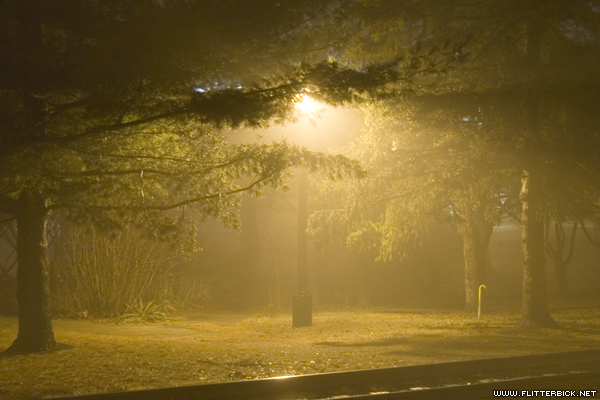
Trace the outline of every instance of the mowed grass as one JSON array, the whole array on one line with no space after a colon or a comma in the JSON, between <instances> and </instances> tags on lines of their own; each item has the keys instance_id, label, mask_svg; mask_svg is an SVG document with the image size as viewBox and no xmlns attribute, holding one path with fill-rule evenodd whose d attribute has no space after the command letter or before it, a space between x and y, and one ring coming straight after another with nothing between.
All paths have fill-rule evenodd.
<instances>
[{"instance_id":1,"label":"mowed grass","mask_svg":"<svg viewBox=\"0 0 600 400\"><path fill-rule=\"evenodd\" d=\"M554 311L553 315L565 328L558 330L545 329L524 331L519 328L519 315L513 312L500 312L480 318L453 311L352 311L315 313L313 327L292 328L290 315L271 318L256 316L227 326L176 322L158 325L162 328L170 326L194 330L190 336L147 336L156 325L143 325L144 336L125 336L71 331L56 329L57 340L65 345L64 349L52 352L0 358L0 399L24 399L164 387L344 370L383 367L596 348L600 348L600 313L598 308ZM8 347L17 334L16 328L0 324L0 349Z\"/></svg>"}]
</instances>

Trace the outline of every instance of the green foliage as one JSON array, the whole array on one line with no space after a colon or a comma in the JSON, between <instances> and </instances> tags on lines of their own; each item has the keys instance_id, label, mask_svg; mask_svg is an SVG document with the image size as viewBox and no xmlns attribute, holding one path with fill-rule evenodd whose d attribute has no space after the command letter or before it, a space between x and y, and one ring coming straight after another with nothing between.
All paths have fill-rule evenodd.
<instances>
[{"instance_id":1,"label":"green foliage","mask_svg":"<svg viewBox=\"0 0 600 400\"><path fill-rule=\"evenodd\" d=\"M457 223L463 219L468 206L486 219L497 223L504 214L507 199L516 197L517 170L510 164L511 155L488 141L488 127L477 113L477 109L425 112L418 97L406 97L403 102L380 102L366 107L367 128L361 137L349 146L347 152L362 162L369 175L366 180L334 184L323 183L321 197L324 203L338 199L334 206L311 216L311 231L321 239L331 238L334 229L343 232L340 238L348 244L364 251L374 247L379 248L380 259L388 260L397 255L403 256L420 245L430 226L437 223Z\"/></svg>"},{"instance_id":2,"label":"green foliage","mask_svg":"<svg viewBox=\"0 0 600 400\"><path fill-rule=\"evenodd\" d=\"M167 319L167 314L164 304L155 303L151 301L145 304L140 297L138 301L132 304L128 305L127 312L118 318L120 322L131 323L145 323L160 322Z\"/></svg>"},{"instance_id":3,"label":"green foliage","mask_svg":"<svg viewBox=\"0 0 600 400\"><path fill-rule=\"evenodd\" d=\"M346 199L333 208L314 215L312 228L315 234L327 237L336 225L347 242L364 247L380 246L383 259L403 252L419 243L417 232L424 231L432 221L458 221L467 206L488 221L497 222L504 213L517 217L520 171L533 167L543 175L544 193L542 213L556 220L590 218L597 208L599 135L595 100L599 76L588 66L598 56L598 2L574 3L556 1L546 2L491 1L479 3L465 3L434 1L420 7L421 23L420 28L425 41L443 38L456 42L467 41L461 54L468 53L468 58L444 72L444 80L431 88L427 79L417 79L411 94L405 94L401 102L369 105L367 112L370 129L347 151L364 163L370 178L349 188L328 185L327 196ZM379 24L377 37L386 37L387 42L403 43L401 24ZM540 124L532 127L531 118L533 108Z\"/></svg>"},{"instance_id":4,"label":"green foliage","mask_svg":"<svg viewBox=\"0 0 600 400\"><path fill-rule=\"evenodd\" d=\"M122 207L128 210L162 210L195 204L201 214L229 221L236 202L230 195L246 190L261 191L263 187L281 186L284 168L309 165L314 171L323 168L328 175L338 177L357 166L342 157L328 159L284 143L231 146L211 126L219 128L267 126L296 119L294 104L303 92L334 105L377 98L412 89L414 77L440 74L464 57L461 44L436 48L399 49L394 58L378 65L367 56L362 63L344 55L344 49L364 37L363 28L374 21L374 6L360 1L349 4L304 0L290 4L267 0L252 5L213 1L206 2L171 0L153 3L144 1L65 4L62 0L54 0L37 9L31 2L3 2L1 41L6 46L0 61L5 67L0 75L0 112L2 116L0 161L3 210L13 214L9 199L16 199L24 187L43 193L51 209L67 208L100 211ZM286 51L285 56L274 56L274 50ZM326 49L343 61L329 58Z\"/></svg>"},{"instance_id":5,"label":"green foliage","mask_svg":"<svg viewBox=\"0 0 600 400\"><path fill-rule=\"evenodd\" d=\"M203 0L119 1L7 0L0 3L0 212L17 218L19 225L32 218L41 240L20 242L19 251L40 255L34 259L21 256L20 268L35 278L20 281L18 289L35 295L21 298L21 317L32 322L23 325L13 351L49 349L56 344L51 329L26 332L28 327L50 325L47 270L44 247L46 218L59 210L68 210L72 219L95 221L94 229L110 231L128 218L150 217L143 222L157 224L151 231L173 236L177 222L185 219L173 210L193 207L200 216L219 218L228 225L236 225L235 211L242 191L258 195L267 187L284 187L287 170L294 165L321 171L334 178L361 173L356 163L342 157L320 155L287 143L262 143L233 146L220 137L223 129L281 124L296 118L294 105L302 94L311 93L333 104L379 97L402 90L416 74L433 74L460 57L443 57L425 68L415 57L396 57L396 61L381 65L338 62L327 57L336 53L341 55L352 34L362 35L360 22L344 22L363 3L351 1L356 8L339 1L301 0L292 3L273 0L254 2Z\"/></svg>"}]
</instances>

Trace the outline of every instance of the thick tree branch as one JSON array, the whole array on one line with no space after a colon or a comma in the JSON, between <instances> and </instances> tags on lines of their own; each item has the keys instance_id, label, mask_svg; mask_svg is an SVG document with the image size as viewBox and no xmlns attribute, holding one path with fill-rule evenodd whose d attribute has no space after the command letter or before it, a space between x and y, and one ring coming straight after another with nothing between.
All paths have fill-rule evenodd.
<instances>
[{"instance_id":1,"label":"thick tree branch","mask_svg":"<svg viewBox=\"0 0 600 400\"><path fill-rule=\"evenodd\" d=\"M216 164L200 164L205 169L201 170L185 169L181 171L170 171L147 168L142 168L118 170L109 171L105 170L93 170L68 172L50 171L46 173L51 175L55 178L66 177L89 177L112 176L138 175L142 174L152 174L168 176L172 176L193 175L206 173L206 169L206 168L215 169L228 167L243 161L256 159L253 154L233 158L227 162ZM193 162L190 160L154 157L140 157L145 158L163 160L187 162ZM138 157L130 157L134 158Z\"/></svg>"},{"instance_id":2,"label":"thick tree branch","mask_svg":"<svg viewBox=\"0 0 600 400\"><path fill-rule=\"evenodd\" d=\"M402 74L397 71L398 66L402 59L397 59L385 64L369 67L362 71L358 71L341 67L335 63L323 62L306 71L301 78L295 78L282 85L251 90L237 90L227 89L201 97L191 98L189 105L182 107L178 107L168 111L125 122L121 122L93 127L81 133L51 140L55 143L67 142L104 133L117 131L187 114L196 114L210 122L219 124L226 115L220 115L222 110L212 110L207 107L210 102L218 104L222 102L226 105L239 104L245 102L264 107L264 111L275 102L283 100L290 101L298 94L304 91L306 86L316 86L320 94L347 92L353 88L363 91L373 91L401 81L408 81L417 76L433 72L439 67L460 59L461 54L453 54L446 57L442 57L422 68L414 69L410 67ZM268 119L278 114L278 110L270 110L258 118ZM344 102L349 100L340 97L339 101ZM240 115L243 120L246 116Z\"/></svg>"},{"instance_id":3,"label":"thick tree branch","mask_svg":"<svg viewBox=\"0 0 600 400\"><path fill-rule=\"evenodd\" d=\"M554 260L556 260L558 256L557 257L557 252L554 248L552 244L547 240L546 241L546 251L549 256Z\"/></svg>"},{"instance_id":4,"label":"thick tree branch","mask_svg":"<svg viewBox=\"0 0 600 400\"><path fill-rule=\"evenodd\" d=\"M52 109L47 112L48 116L55 116L61 114L61 113L69 110L72 109L83 106L91 100L91 98L87 98L79 100L78 100L67 103L64 103L56 106Z\"/></svg>"},{"instance_id":5,"label":"thick tree branch","mask_svg":"<svg viewBox=\"0 0 600 400\"><path fill-rule=\"evenodd\" d=\"M578 222L574 222L573 227L571 232L570 243L569 251L567 256L564 263L568 265L571 262L574 252L576 234L578 226Z\"/></svg>"},{"instance_id":6,"label":"thick tree branch","mask_svg":"<svg viewBox=\"0 0 600 400\"><path fill-rule=\"evenodd\" d=\"M107 157L118 158L122 158L138 160L142 160L146 159L151 160L166 161L170 161L186 163L191 163L192 159L157 156L128 155L124 154L109 154L105 156Z\"/></svg>"},{"instance_id":7,"label":"thick tree branch","mask_svg":"<svg viewBox=\"0 0 600 400\"><path fill-rule=\"evenodd\" d=\"M111 132L142 125L161 120L183 115L191 112L188 107L182 107L166 112L160 113L155 115L134 120L122 123L117 122L117 123L107 125L103 125L91 128L86 131L79 134L67 136L59 139L54 139L52 142L58 143L67 142L104 133Z\"/></svg>"},{"instance_id":8,"label":"thick tree branch","mask_svg":"<svg viewBox=\"0 0 600 400\"><path fill-rule=\"evenodd\" d=\"M151 174L171 176L187 174L188 175L196 173L198 172L186 170L181 172L177 172L142 168L137 169L133 169L110 171L99 171L91 170L87 171L69 172L62 173L54 171L49 171L55 178L62 177L89 177L112 176L139 175L142 174Z\"/></svg>"},{"instance_id":9,"label":"thick tree branch","mask_svg":"<svg viewBox=\"0 0 600 400\"><path fill-rule=\"evenodd\" d=\"M600 243L593 238L585 225L584 221L580 221L580 225L584 234L590 243L599 250L600 250Z\"/></svg>"}]
</instances>

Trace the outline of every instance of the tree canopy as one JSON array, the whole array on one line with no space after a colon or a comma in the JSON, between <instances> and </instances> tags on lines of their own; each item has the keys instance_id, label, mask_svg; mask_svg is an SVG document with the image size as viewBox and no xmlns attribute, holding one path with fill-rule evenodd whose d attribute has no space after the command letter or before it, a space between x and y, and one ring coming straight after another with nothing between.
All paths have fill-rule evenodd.
<instances>
[{"instance_id":1,"label":"tree canopy","mask_svg":"<svg viewBox=\"0 0 600 400\"><path fill-rule=\"evenodd\" d=\"M545 266L544 221L548 218L564 218L565 213L576 219L584 214L590 216L597 210L595 205L598 170L597 150L599 145L597 112L598 76L591 61L598 58L598 2L527 1L509 1L459 2L434 1L413 3L419 11L417 18L410 20L418 38L426 42L445 40L466 43L468 59L436 80L420 77L412 82L412 94L402 99L416 106L421 117L416 124L420 128L442 128L426 147L431 154L446 147L455 157L433 159L448 183L453 173L457 173L455 185L427 193L429 187L427 177L432 178L437 170L426 162L415 163L412 173L423 170L417 181L424 186L424 197L418 202L431 211L435 204L448 204L457 200L454 195L479 178L492 184L491 177L508 169L512 175L519 170L522 235L524 257L523 326L556 326L549 313L547 304ZM394 137L382 135L382 142L361 143L364 152L370 147L378 147L380 156L369 155L369 161L380 162L381 187L394 191L385 176L387 170L392 182L398 179L390 171L402 171L394 168L407 162L394 155ZM422 222L422 215L384 212L391 224L385 234L392 240L383 242L382 248L398 252L398 238L410 237L412 229L406 218ZM380 24L378 34L389 42L406 43L406 36L394 27L406 22L399 19L397 24ZM486 169L497 156L504 157L504 164ZM448 132L462 133L442 145ZM407 202L391 195L390 204ZM469 122L481 125L481 129L468 129ZM357 210L355 201L347 200L351 210ZM359 226L361 235L374 229ZM360 193L377 193L372 187ZM495 187L496 193L505 194L504 189ZM453 126L448 124L448 115L453 116ZM471 192L468 196L474 201L477 196ZM399 121L407 116L398 113ZM407 151L409 160L416 157ZM385 131L385 120L379 130ZM409 132L406 138L415 139Z\"/></svg>"},{"instance_id":2,"label":"tree canopy","mask_svg":"<svg viewBox=\"0 0 600 400\"><path fill-rule=\"evenodd\" d=\"M165 210L193 204L205 215L220 215L230 221L228 210L237 203L233 195L242 191L260 192L265 186L281 186L286 169L295 164L325 171L332 176L361 173L356 163L342 157L325 156L285 143L264 143L231 146L214 129L263 126L294 120L294 104L306 93L334 105L368 97L380 97L405 88L415 76L437 74L463 56L458 47L449 46L431 54L403 51L386 63L376 64L367 57L353 59L349 50L356 47L369 24L366 11L378 8L370 3L304 0L292 4L271 0L253 2L168 0L82 1L3 0L0 4L0 116L3 122L0 128L0 212L15 217L18 227L17 251L19 255L18 290L21 317L19 334L10 351L31 351L55 347L47 297L46 223L53 210L66 208L80 211Z\"/></svg>"}]
</instances>

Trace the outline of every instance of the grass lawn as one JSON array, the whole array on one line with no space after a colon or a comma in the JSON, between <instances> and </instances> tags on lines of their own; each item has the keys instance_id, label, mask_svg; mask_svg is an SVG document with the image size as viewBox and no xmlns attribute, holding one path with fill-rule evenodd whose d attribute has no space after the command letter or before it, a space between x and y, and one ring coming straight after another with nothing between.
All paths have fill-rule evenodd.
<instances>
[{"instance_id":1,"label":"grass lawn","mask_svg":"<svg viewBox=\"0 0 600 400\"><path fill-rule=\"evenodd\" d=\"M0 358L0 399L25 399L33 396L46 397L163 387L297 374L406 365L516 355L600 348L600 308L557 309L552 313L565 329L524 331L518 328L519 316L515 311L499 311L483 316L481 320L455 311L337 311L315 313L312 327L292 329L290 314L272 318L256 316L228 325L176 321L157 325L143 325L125 335L76 331L56 328L56 338L67 348L53 352ZM16 326L0 325L0 350L8 347L17 334ZM168 327L190 330L185 336L164 334ZM160 328L161 335L153 335L151 330Z\"/></svg>"}]
</instances>

